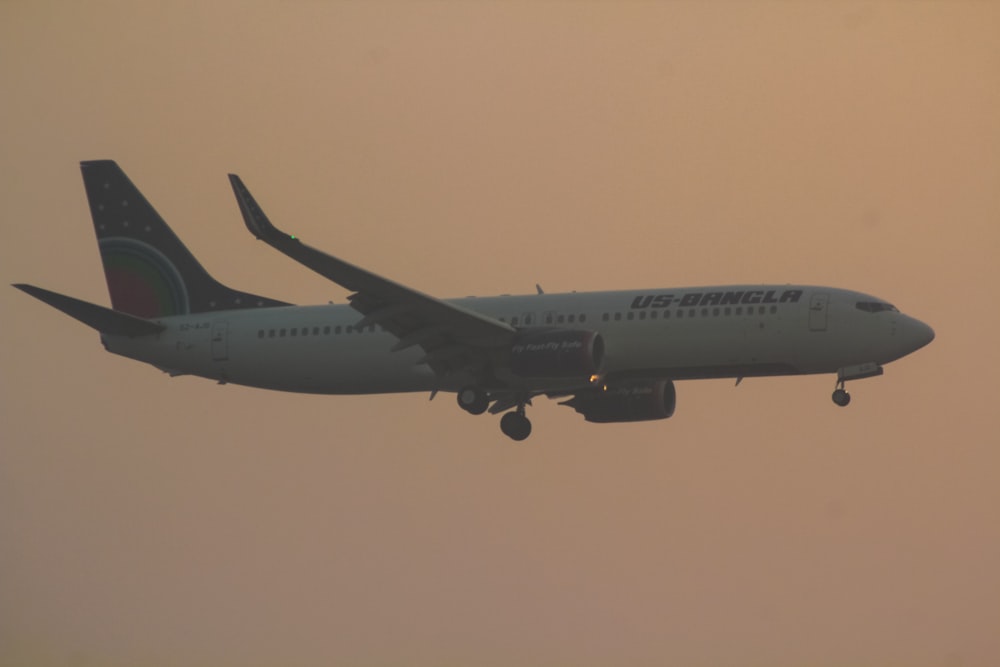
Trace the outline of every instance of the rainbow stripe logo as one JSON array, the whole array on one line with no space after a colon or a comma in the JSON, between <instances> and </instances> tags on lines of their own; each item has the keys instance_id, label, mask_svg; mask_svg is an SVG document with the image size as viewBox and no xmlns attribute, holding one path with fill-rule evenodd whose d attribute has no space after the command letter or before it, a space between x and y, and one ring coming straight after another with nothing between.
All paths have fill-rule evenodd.
<instances>
[{"instance_id":1,"label":"rainbow stripe logo","mask_svg":"<svg viewBox=\"0 0 1000 667\"><path fill-rule=\"evenodd\" d=\"M190 313L188 293L183 278L173 263L161 252L152 246L137 240L121 237L108 237L99 240L99 246L113 309L143 318L153 318Z\"/></svg>"}]
</instances>

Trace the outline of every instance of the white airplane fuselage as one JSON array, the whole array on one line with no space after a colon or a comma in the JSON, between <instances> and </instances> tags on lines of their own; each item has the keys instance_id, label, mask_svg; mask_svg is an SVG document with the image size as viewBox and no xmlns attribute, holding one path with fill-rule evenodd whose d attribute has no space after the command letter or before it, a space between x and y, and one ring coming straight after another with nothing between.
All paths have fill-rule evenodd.
<instances>
[{"instance_id":1,"label":"white airplane fuselage","mask_svg":"<svg viewBox=\"0 0 1000 667\"><path fill-rule=\"evenodd\" d=\"M935 337L931 328L876 297L838 288L794 285L740 285L554 294L440 299L317 249L274 225L238 175L228 176L246 229L258 240L350 292L347 305L300 306L229 287L212 278L114 160L82 161L81 171L111 302L110 308L22 282L13 286L98 331L108 351L153 365L173 375L195 375L227 383L284 391L323 394L374 394L404 392L455 392L459 408L471 414L500 414L500 431L517 442L529 437L532 427L525 411L535 397L556 398L592 423L609 423L668 419L676 407L675 380L837 373L832 401L843 408L851 402L844 383L883 374L882 366L925 346Z\"/></svg>"},{"instance_id":2,"label":"white airplane fuselage","mask_svg":"<svg viewBox=\"0 0 1000 667\"><path fill-rule=\"evenodd\" d=\"M468 298L447 300L456 305L516 325L587 329L600 333L606 343L602 377L690 379L830 373L846 367L891 362L926 344L934 335L926 325L891 308L875 313L857 306L883 302L865 294L836 288L783 285L733 286ZM421 360L423 353L418 347L391 351L398 339L373 324L358 330L359 313L345 304L222 311L157 319L167 328L156 337L101 336L108 351L155 365L174 374L189 374L242 385L286 391L328 394L361 394L442 390L456 391L474 380L465 373L439 378ZM538 387L540 378L523 379L507 372L501 378L510 389ZM581 387L581 378L549 378L540 383L551 390ZM798 297L781 303L782 294Z\"/></svg>"}]
</instances>

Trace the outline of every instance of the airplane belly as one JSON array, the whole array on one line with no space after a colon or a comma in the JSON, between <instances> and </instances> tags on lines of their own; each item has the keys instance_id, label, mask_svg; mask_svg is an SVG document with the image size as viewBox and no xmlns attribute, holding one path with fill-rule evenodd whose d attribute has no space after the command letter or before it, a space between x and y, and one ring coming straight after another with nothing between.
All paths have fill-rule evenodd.
<instances>
[{"instance_id":1,"label":"airplane belly","mask_svg":"<svg viewBox=\"0 0 1000 667\"><path fill-rule=\"evenodd\" d=\"M353 339L332 340L328 337L292 340L253 339L246 341L231 340L229 348L229 359L217 363L218 372L229 382L285 391L331 394L357 394L403 392L431 390L434 384L433 372L425 365L416 365L419 356L415 351L391 352L391 338L352 333Z\"/></svg>"},{"instance_id":2,"label":"airplane belly","mask_svg":"<svg viewBox=\"0 0 1000 667\"><path fill-rule=\"evenodd\" d=\"M681 321L661 321L607 335L607 373L629 372L650 367L666 374L672 369L730 367L747 363L750 357L747 349L745 332L742 327L711 328Z\"/></svg>"}]
</instances>

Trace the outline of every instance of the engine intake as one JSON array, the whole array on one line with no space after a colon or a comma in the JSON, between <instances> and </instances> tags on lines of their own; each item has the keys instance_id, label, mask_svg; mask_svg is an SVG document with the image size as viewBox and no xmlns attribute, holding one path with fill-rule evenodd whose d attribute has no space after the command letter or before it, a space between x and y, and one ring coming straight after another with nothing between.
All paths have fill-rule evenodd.
<instances>
[{"instance_id":1,"label":"engine intake","mask_svg":"<svg viewBox=\"0 0 1000 667\"><path fill-rule=\"evenodd\" d=\"M522 377L555 378L586 378L599 373L604 357L604 341L598 332L584 330L548 329L522 331L512 343L509 365L511 372Z\"/></svg>"},{"instance_id":2,"label":"engine intake","mask_svg":"<svg viewBox=\"0 0 1000 667\"><path fill-rule=\"evenodd\" d=\"M589 422L604 423L641 421L666 419L673 415L676 405L676 392L673 382L669 380L655 380L657 381L621 384L576 394L573 398L562 403L572 407Z\"/></svg>"}]
</instances>

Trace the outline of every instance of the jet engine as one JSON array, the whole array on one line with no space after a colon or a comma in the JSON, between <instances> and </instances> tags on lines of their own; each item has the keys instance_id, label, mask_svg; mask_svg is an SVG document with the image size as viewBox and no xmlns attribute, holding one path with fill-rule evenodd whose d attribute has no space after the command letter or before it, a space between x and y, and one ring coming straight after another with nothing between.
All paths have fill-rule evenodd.
<instances>
[{"instance_id":1,"label":"jet engine","mask_svg":"<svg viewBox=\"0 0 1000 667\"><path fill-rule=\"evenodd\" d=\"M562 403L573 408L589 422L604 423L640 421L666 419L673 415L676 404L676 392L672 380L655 380L651 381L617 384L578 393L572 398Z\"/></svg>"},{"instance_id":2,"label":"jet engine","mask_svg":"<svg viewBox=\"0 0 1000 667\"><path fill-rule=\"evenodd\" d=\"M521 331L512 344L509 362L511 372L522 377L555 378L588 378L599 373L604 357L604 341L598 332L584 330L552 329L538 329Z\"/></svg>"}]
</instances>

